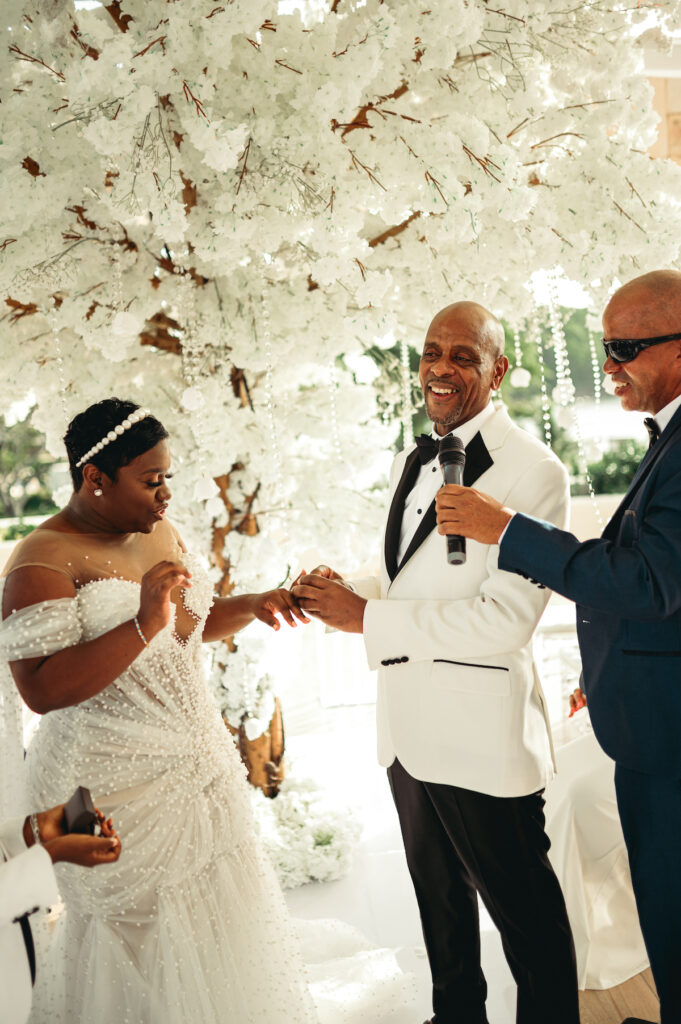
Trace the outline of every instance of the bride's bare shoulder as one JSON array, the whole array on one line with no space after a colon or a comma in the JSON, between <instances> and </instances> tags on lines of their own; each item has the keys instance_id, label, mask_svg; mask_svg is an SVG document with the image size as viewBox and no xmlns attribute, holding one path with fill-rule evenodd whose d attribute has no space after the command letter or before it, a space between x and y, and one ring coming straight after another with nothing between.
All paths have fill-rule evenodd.
<instances>
[{"instance_id":1,"label":"bride's bare shoulder","mask_svg":"<svg viewBox=\"0 0 681 1024\"><path fill-rule=\"evenodd\" d=\"M64 555L73 545L73 539L74 535L51 525L56 520L56 516L37 527L14 546L4 572L6 576L13 566L36 560L63 567L66 561Z\"/></svg>"}]
</instances>

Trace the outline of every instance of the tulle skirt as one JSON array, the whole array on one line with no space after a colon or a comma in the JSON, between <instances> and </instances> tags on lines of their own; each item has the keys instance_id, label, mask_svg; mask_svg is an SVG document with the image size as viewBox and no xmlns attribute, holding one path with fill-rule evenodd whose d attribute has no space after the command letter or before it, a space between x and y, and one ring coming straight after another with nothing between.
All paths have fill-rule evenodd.
<instances>
[{"instance_id":1,"label":"tulle skirt","mask_svg":"<svg viewBox=\"0 0 681 1024\"><path fill-rule=\"evenodd\" d=\"M174 770L139 781L140 765L131 764L129 776L118 760L117 782L128 786L105 795L106 767L97 772L91 750L87 758L87 779L94 779L93 794L105 815L112 814L124 844L119 862L93 869L56 865L64 907L37 930L38 972L30 1024L317 1024L380 1024L413 999L410 979L401 974L392 951L373 949L356 931L338 922L293 923L273 870L256 838L248 788L239 756L228 746L226 759L208 772L203 758L200 771ZM79 782L79 756L62 759L67 735L85 736L72 721L66 730L56 717L44 720L29 753L36 806L50 806Z\"/></svg>"}]
</instances>

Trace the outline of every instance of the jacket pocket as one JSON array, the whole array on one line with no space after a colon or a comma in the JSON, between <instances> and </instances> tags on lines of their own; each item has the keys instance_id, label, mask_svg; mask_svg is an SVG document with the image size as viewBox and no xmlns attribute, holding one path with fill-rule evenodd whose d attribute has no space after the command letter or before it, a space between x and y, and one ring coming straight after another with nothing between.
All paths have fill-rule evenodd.
<instances>
[{"instance_id":1,"label":"jacket pocket","mask_svg":"<svg viewBox=\"0 0 681 1024\"><path fill-rule=\"evenodd\" d=\"M444 691L507 697L511 696L511 674L508 667L477 664L444 659L433 659L431 679L433 684Z\"/></svg>"}]
</instances>

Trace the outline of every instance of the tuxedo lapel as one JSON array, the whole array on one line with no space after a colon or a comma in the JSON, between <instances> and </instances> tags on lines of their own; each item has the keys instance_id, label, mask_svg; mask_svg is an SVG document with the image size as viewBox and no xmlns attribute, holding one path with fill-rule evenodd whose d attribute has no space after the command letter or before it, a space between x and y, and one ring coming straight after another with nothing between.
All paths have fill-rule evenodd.
<instances>
[{"instance_id":1,"label":"tuxedo lapel","mask_svg":"<svg viewBox=\"0 0 681 1024\"><path fill-rule=\"evenodd\" d=\"M417 448L407 458L404 465L401 478L394 493L390 508L386 527L384 548L386 568L392 582L397 572L397 556L404 503L415 483L421 467Z\"/></svg>"},{"instance_id":2,"label":"tuxedo lapel","mask_svg":"<svg viewBox=\"0 0 681 1024\"><path fill-rule=\"evenodd\" d=\"M495 462L490 455L480 432L478 432L472 439L466 449L466 460L464 468L463 481L463 485L469 487L473 486L480 476L490 468Z\"/></svg>"},{"instance_id":3,"label":"tuxedo lapel","mask_svg":"<svg viewBox=\"0 0 681 1024\"><path fill-rule=\"evenodd\" d=\"M622 501L606 525L602 536L609 539L616 535L621 520L625 510L630 507L634 496L644 482L653 466L662 455L668 443L681 427L681 407L675 413L667 427L658 440L646 453L640 464Z\"/></svg>"},{"instance_id":4,"label":"tuxedo lapel","mask_svg":"<svg viewBox=\"0 0 681 1024\"><path fill-rule=\"evenodd\" d=\"M483 473L493 465L493 460L490 455L480 432L478 432L465 449L466 455L463 478L463 484L468 487L472 486ZM435 499L428 508L412 538L399 566L395 566L395 572L391 573L389 564L386 556L386 563L392 580L416 551L436 526L436 512ZM396 510L397 526L397 540L395 544L395 564L404 502L409 490L405 489L401 503ZM395 508L395 500L390 511L391 517ZM386 551L387 547L387 531L386 533ZM416 474L411 486L416 480Z\"/></svg>"}]
</instances>

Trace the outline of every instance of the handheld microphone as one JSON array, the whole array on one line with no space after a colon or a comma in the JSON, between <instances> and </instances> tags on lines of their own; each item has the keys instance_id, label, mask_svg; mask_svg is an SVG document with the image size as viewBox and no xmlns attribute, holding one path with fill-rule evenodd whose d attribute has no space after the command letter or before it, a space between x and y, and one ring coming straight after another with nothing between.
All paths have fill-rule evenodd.
<instances>
[{"instance_id":1,"label":"handheld microphone","mask_svg":"<svg viewBox=\"0 0 681 1024\"><path fill-rule=\"evenodd\" d=\"M463 475L465 463L465 452L464 445L456 435L448 435L440 441L438 457L442 471L444 482L450 484L463 485ZM459 565L466 562L466 542L465 537L458 535L448 535L446 539L447 545L447 562L451 565Z\"/></svg>"}]
</instances>

